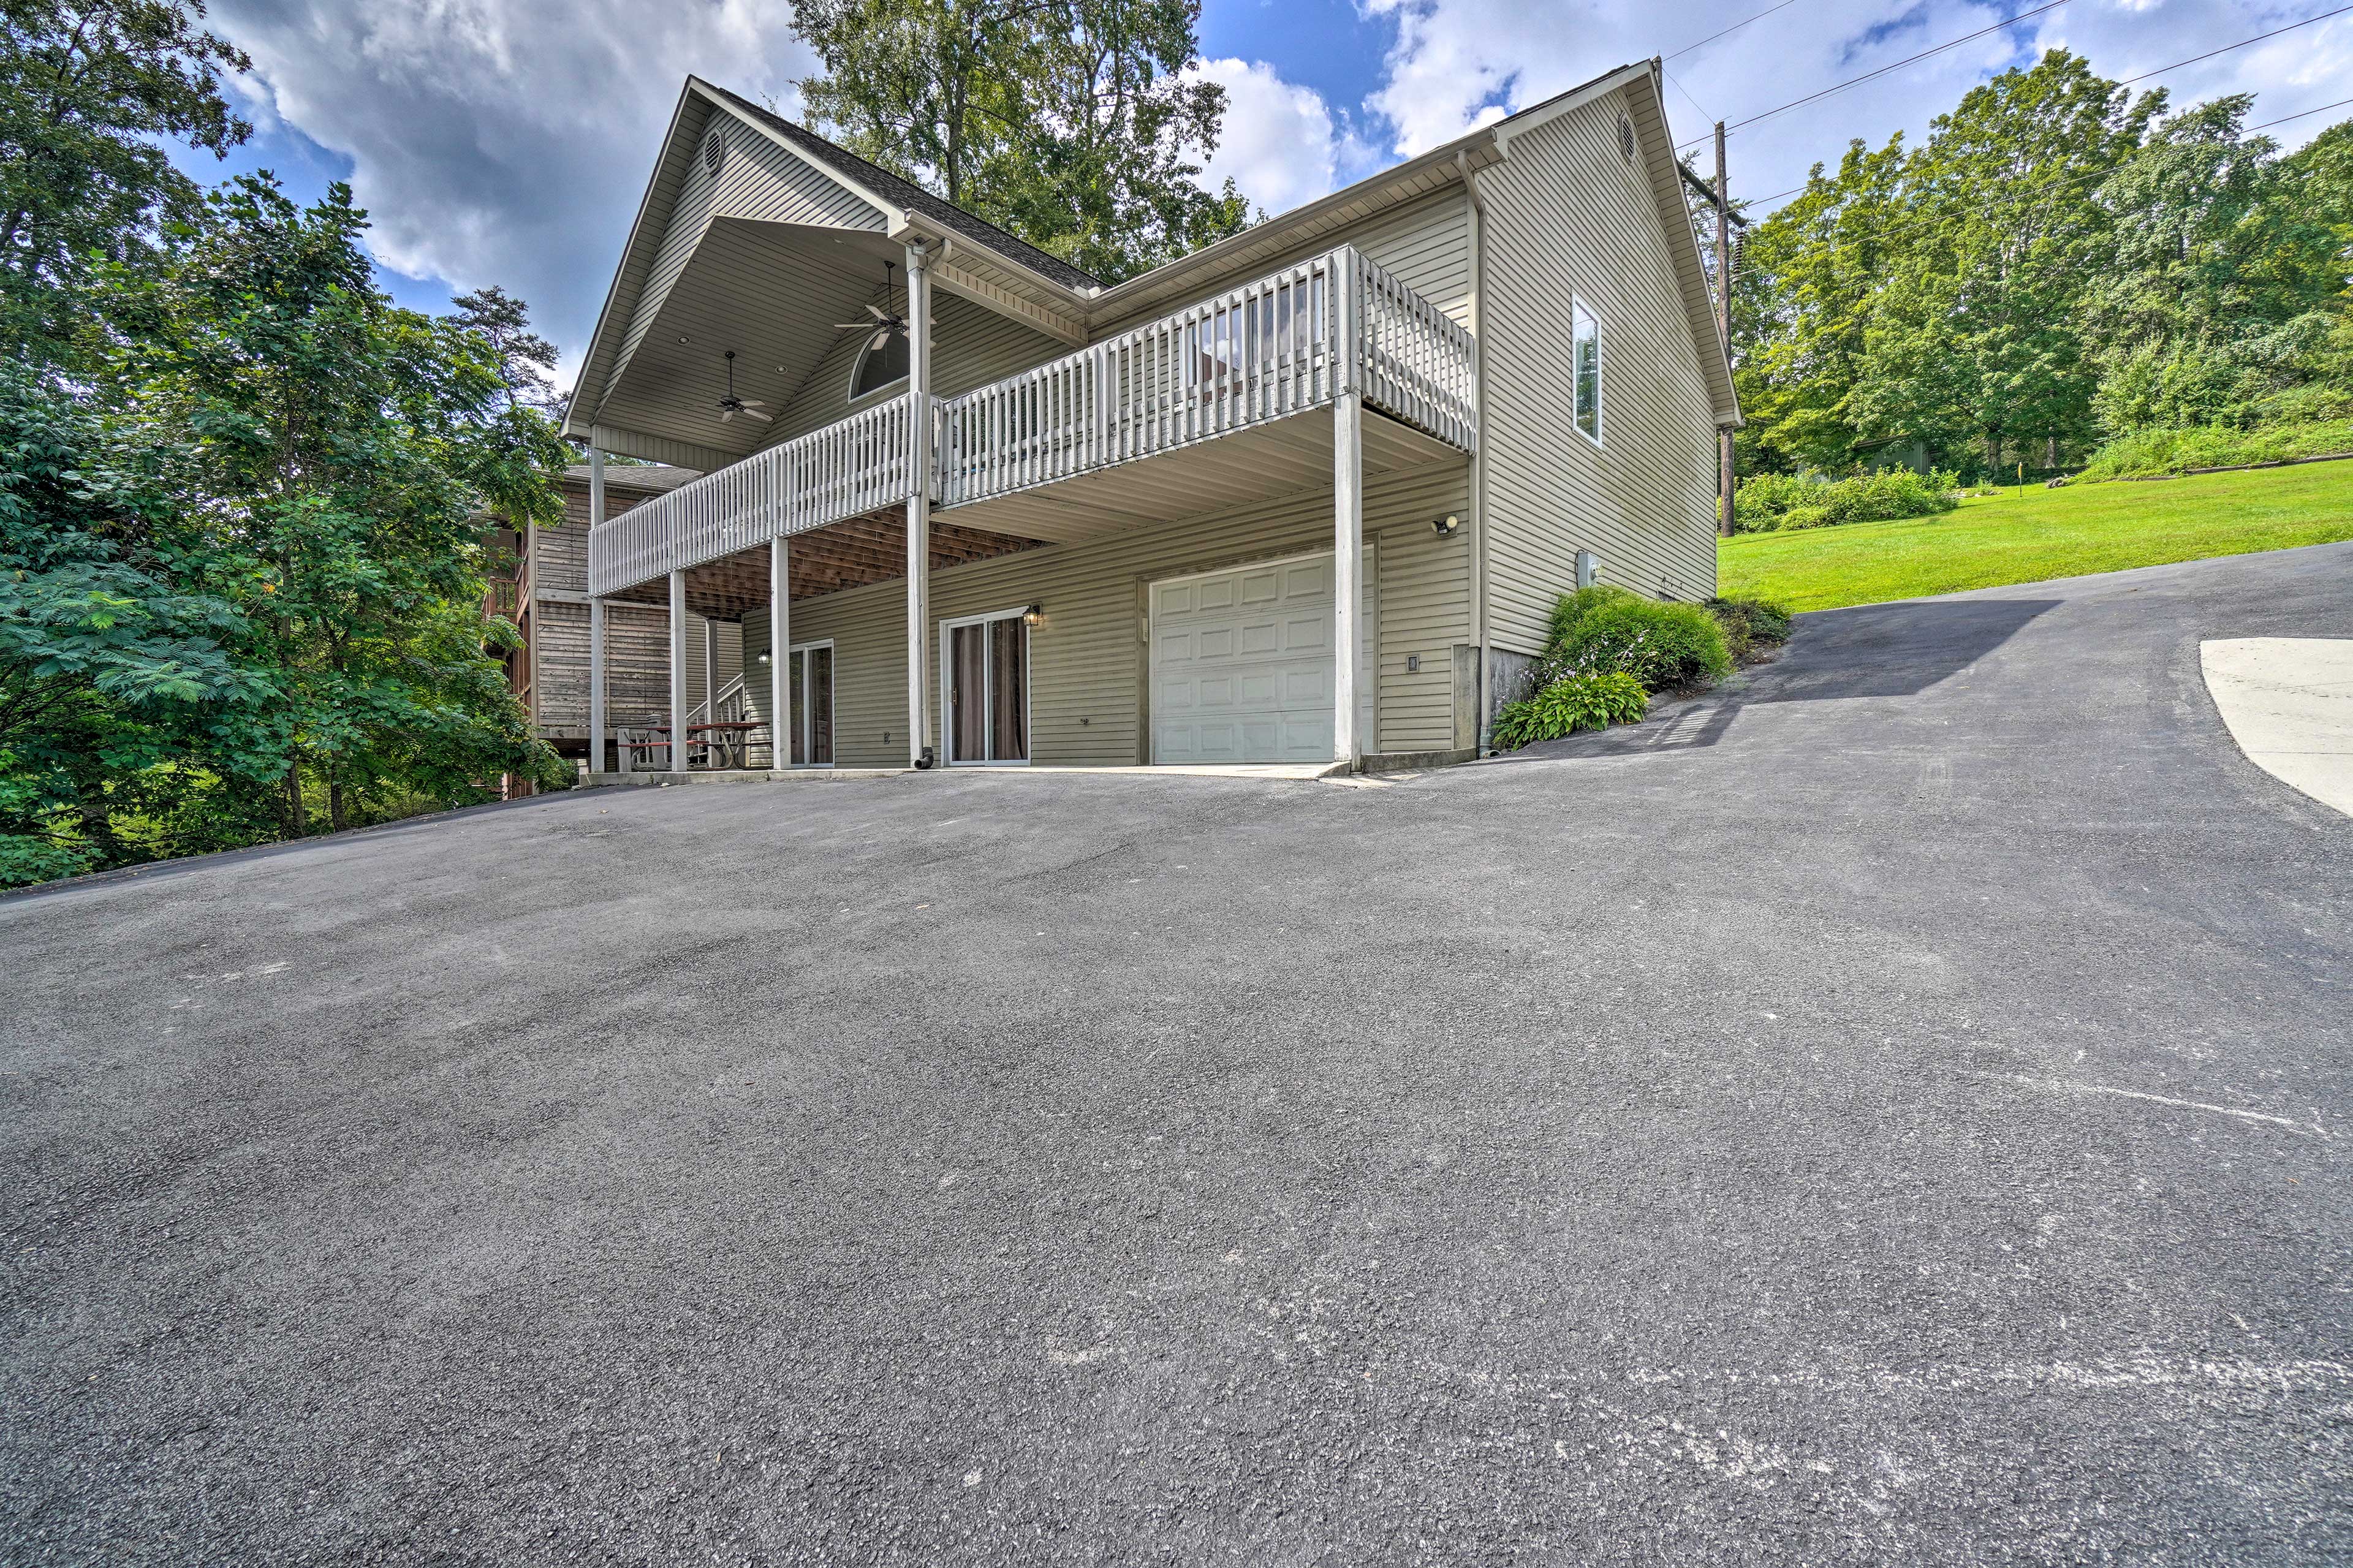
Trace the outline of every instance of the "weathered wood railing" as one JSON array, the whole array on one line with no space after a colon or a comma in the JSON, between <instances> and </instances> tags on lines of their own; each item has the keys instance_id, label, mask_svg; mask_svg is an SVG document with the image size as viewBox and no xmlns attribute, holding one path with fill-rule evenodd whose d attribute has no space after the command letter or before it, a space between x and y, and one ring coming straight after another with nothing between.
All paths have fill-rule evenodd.
<instances>
[{"instance_id":1,"label":"weathered wood railing","mask_svg":"<svg viewBox=\"0 0 2353 1568\"><path fill-rule=\"evenodd\" d=\"M593 527L589 542L589 593L601 595L793 533L904 501L912 492L911 398L901 397L715 470Z\"/></svg>"},{"instance_id":2,"label":"weathered wood railing","mask_svg":"<svg viewBox=\"0 0 2353 1568\"><path fill-rule=\"evenodd\" d=\"M939 411L939 500L944 507L986 500L1177 447L1326 404L1345 389L1467 451L1476 441L1472 402L1476 350L1469 331L1353 247L1344 246L1030 370L943 402Z\"/></svg>"},{"instance_id":3,"label":"weathered wood railing","mask_svg":"<svg viewBox=\"0 0 2353 1568\"><path fill-rule=\"evenodd\" d=\"M934 405L931 419L939 505L952 507L1030 489L1326 405L1345 390L1466 452L1475 446L1475 343L1467 330L1352 247L1340 247L1037 367ZM900 398L705 476L596 526L590 536L589 593L603 595L786 535L903 501L912 493L911 398Z\"/></svg>"}]
</instances>

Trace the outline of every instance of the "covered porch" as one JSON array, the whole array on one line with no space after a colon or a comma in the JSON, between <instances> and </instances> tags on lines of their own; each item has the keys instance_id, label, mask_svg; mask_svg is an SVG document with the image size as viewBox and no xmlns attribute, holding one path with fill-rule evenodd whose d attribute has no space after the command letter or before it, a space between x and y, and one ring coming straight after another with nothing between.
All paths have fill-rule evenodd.
<instances>
[{"instance_id":1,"label":"covered porch","mask_svg":"<svg viewBox=\"0 0 2353 1568\"><path fill-rule=\"evenodd\" d=\"M588 540L591 770L607 762L604 605L634 600L670 606L670 700L665 721L622 751L632 764L816 765L826 679L858 683L861 747L912 767L973 760L959 715L1032 700L1027 637L1053 623L1046 587L997 563L1083 556L1087 574L1045 574L1095 605L1125 536L1173 572L1314 557L1314 568L1286 568L1284 638L1305 639L1305 605L1314 606L1323 674L1291 667L1233 675L1316 686L1318 755L1350 763L1366 749L1366 492L1387 476L1425 469L1461 476L1476 445L1474 342L1463 326L1349 244L1255 263L1265 270L1146 319L1124 295L724 91L691 81L587 357L566 430L590 447L594 489L607 452L696 468L703 476L609 520L598 494ZM745 626L744 679L700 705L688 702L688 614ZM997 712L977 761L1028 760L1027 729ZM938 574L1002 585L1001 603L934 605ZM1283 522L1236 531L1207 521L1279 502ZM1293 706L1282 720L1288 762L1312 730ZM1443 515L1470 509L1460 482L1433 490ZM878 672L888 664L901 683L883 726ZM1132 584L1130 614L1149 636L1151 595ZM1152 742L1140 740L1119 762L1154 761ZM830 646L814 633L828 616L842 628ZM1228 626L1201 645L1259 634ZM1323 519L1305 538L1301 504Z\"/></svg>"},{"instance_id":2,"label":"covered porch","mask_svg":"<svg viewBox=\"0 0 2353 1568\"><path fill-rule=\"evenodd\" d=\"M916 342L904 396L765 449L597 527L590 536L590 591L597 598L672 603L699 616L740 619L757 612L784 657L767 659L765 703L734 693L744 710L786 715L787 744L699 751L740 765L812 765L815 734L793 715L809 704L810 661L831 654L796 649L792 605L890 580L902 584L904 698L896 735L906 764L1028 759L1027 738L998 737L976 759L956 732L958 707L976 682L997 703L1016 677L980 670L1022 636L933 625L933 574L1044 546L1078 546L1320 491L1327 528L1314 554L1327 558L1328 760L1350 763L1375 744L1361 719L1367 679L1366 491L1382 477L1421 468L1460 473L1476 439L1469 397L1472 352L1466 332L1345 246L1095 344L949 398L922 395L929 343ZM911 258L911 333L928 335L928 291L920 258ZM689 715L689 725L754 721L715 712ZM746 686L760 679L747 656Z\"/></svg>"}]
</instances>

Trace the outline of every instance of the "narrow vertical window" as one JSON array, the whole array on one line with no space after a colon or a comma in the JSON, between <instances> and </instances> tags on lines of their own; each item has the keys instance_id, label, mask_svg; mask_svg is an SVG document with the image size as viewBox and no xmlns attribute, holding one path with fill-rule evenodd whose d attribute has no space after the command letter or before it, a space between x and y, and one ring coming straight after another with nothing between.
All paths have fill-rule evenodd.
<instances>
[{"instance_id":1,"label":"narrow vertical window","mask_svg":"<svg viewBox=\"0 0 2353 1568\"><path fill-rule=\"evenodd\" d=\"M1573 302L1573 358L1575 421L1580 432L1598 445L1601 438L1600 423L1601 374L1599 321L1579 300Z\"/></svg>"}]
</instances>

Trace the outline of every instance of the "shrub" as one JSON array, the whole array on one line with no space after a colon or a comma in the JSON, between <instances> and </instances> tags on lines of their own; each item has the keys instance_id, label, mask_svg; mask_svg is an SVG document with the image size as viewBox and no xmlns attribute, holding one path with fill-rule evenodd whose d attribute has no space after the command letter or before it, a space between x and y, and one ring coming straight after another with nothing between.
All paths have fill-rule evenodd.
<instances>
[{"instance_id":1,"label":"shrub","mask_svg":"<svg viewBox=\"0 0 2353 1568\"><path fill-rule=\"evenodd\" d=\"M1933 515L1953 510L1957 504L1951 492L1958 487L1956 476L1939 471L1923 475L1905 468L1892 468L1833 482L1816 477L1757 475L1741 482L1736 493L1736 525L1740 531L1767 531Z\"/></svg>"},{"instance_id":2,"label":"shrub","mask_svg":"<svg viewBox=\"0 0 2353 1568\"><path fill-rule=\"evenodd\" d=\"M2147 429L2118 437L2102 446L2078 479L2087 481L2179 473L2196 468L2226 467L2353 450L2353 419L2273 425L2249 431L2216 426Z\"/></svg>"},{"instance_id":3,"label":"shrub","mask_svg":"<svg viewBox=\"0 0 2353 1568\"><path fill-rule=\"evenodd\" d=\"M1617 588L1604 594L1589 588L1556 604L1554 625L1567 628L1551 645L1539 673L1539 683L1546 686L1572 674L1626 673L1650 691L1699 685L1730 671L1733 661L1722 629L1715 617L1698 605L1650 600ZM1590 595L1581 605L1570 602Z\"/></svg>"},{"instance_id":4,"label":"shrub","mask_svg":"<svg viewBox=\"0 0 2353 1568\"><path fill-rule=\"evenodd\" d=\"M1729 598L1719 597L1707 601L1705 607L1722 627L1729 651L1737 662L1752 658L1760 647L1777 645L1787 640L1790 626L1790 612L1767 601L1749 597Z\"/></svg>"},{"instance_id":5,"label":"shrub","mask_svg":"<svg viewBox=\"0 0 2353 1568\"><path fill-rule=\"evenodd\" d=\"M1498 712L1493 726L1493 742L1499 749L1516 749L1535 742L1558 738L1583 730L1599 730L1616 723L1638 722L1647 714L1648 696L1636 678L1618 670L1598 673L1567 675L1548 684L1529 698L1504 705Z\"/></svg>"},{"instance_id":6,"label":"shrub","mask_svg":"<svg viewBox=\"0 0 2353 1568\"><path fill-rule=\"evenodd\" d=\"M1599 584L1558 596L1551 615L1546 645L1547 651L1557 648L1570 637L1588 616L1605 606L1641 601L1641 596L1623 587Z\"/></svg>"}]
</instances>

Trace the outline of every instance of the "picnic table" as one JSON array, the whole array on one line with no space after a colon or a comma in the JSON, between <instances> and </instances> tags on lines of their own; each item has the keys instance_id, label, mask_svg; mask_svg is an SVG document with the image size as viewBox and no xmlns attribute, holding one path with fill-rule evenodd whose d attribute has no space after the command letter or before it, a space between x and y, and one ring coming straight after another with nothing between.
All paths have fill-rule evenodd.
<instances>
[{"instance_id":1,"label":"picnic table","mask_svg":"<svg viewBox=\"0 0 2353 1568\"><path fill-rule=\"evenodd\" d=\"M751 732L769 728L765 721L719 721L687 725L688 764L691 767L698 746L702 750L705 766L744 767ZM639 752L644 754L645 765L650 766L657 752L666 765L669 762L670 727L667 725L640 726L622 732L623 772L635 771Z\"/></svg>"},{"instance_id":2,"label":"picnic table","mask_svg":"<svg viewBox=\"0 0 2353 1568\"><path fill-rule=\"evenodd\" d=\"M689 747L692 747L699 736L705 748L706 759L715 765L734 768L744 767L749 732L768 728L764 721L726 721L688 725Z\"/></svg>"}]
</instances>

